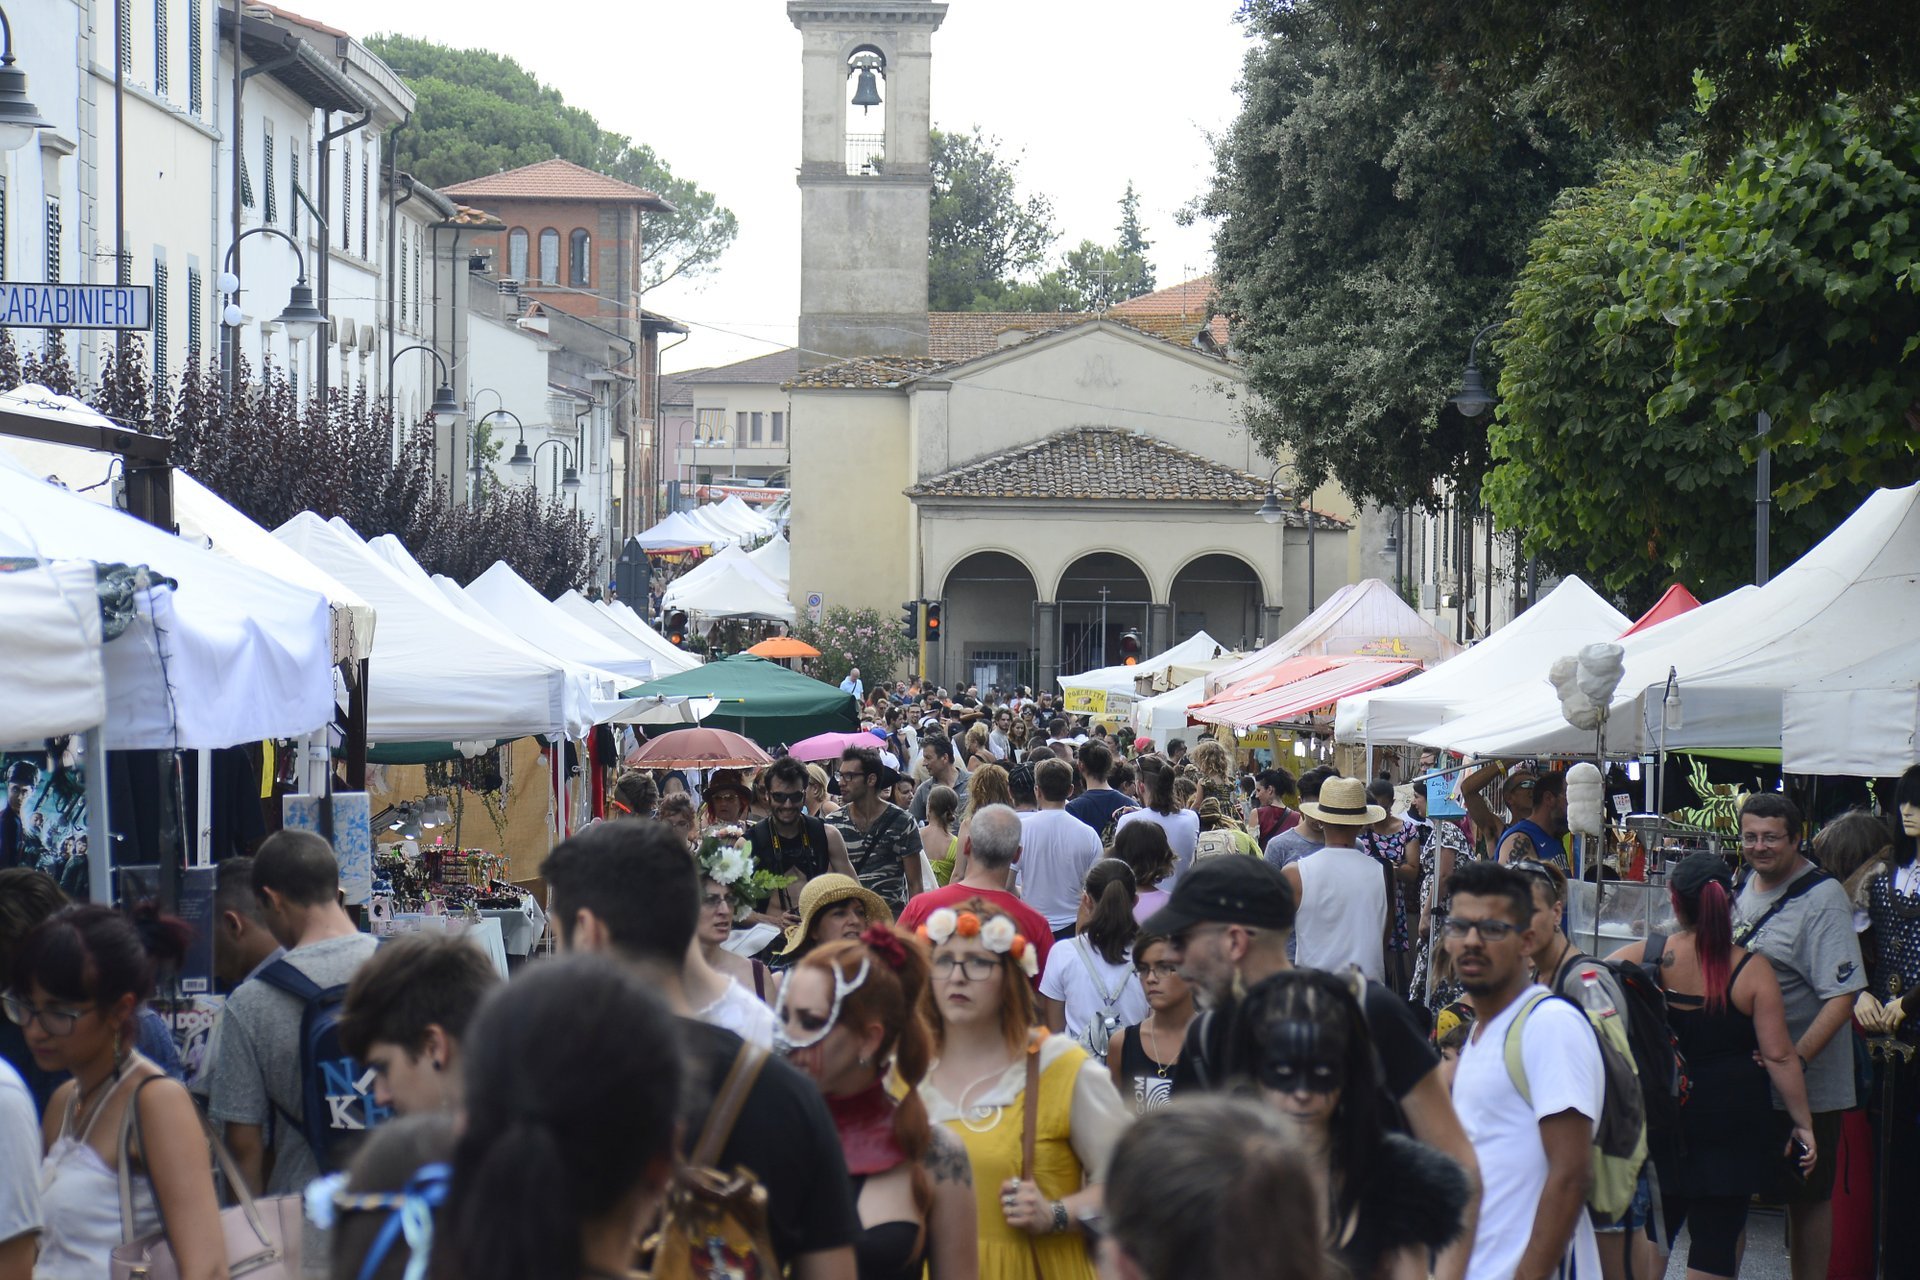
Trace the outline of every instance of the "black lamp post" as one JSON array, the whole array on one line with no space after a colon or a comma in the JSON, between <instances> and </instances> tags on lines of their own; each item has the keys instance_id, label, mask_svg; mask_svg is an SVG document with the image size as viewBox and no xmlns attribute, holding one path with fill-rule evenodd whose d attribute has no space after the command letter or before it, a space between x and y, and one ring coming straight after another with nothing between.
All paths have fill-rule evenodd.
<instances>
[{"instance_id":1,"label":"black lamp post","mask_svg":"<svg viewBox=\"0 0 1920 1280\"><path fill-rule=\"evenodd\" d=\"M309 284L304 253L295 239L277 228L263 225L243 231L230 244L223 260L223 271L217 283L229 300L222 312L222 322L231 331L230 340L222 343L222 385L224 398L231 404L239 327L246 317L236 300L241 282L232 269L240 241L252 235L269 234L285 240L296 254L297 278L290 291L288 304L276 319L293 338L310 337L328 322L328 317L316 304L313 290Z\"/></svg>"},{"instance_id":2,"label":"black lamp post","mask_svg":"<svg viewBox=\"0 0 1920 1280\"><path fill-rule=\"evenodd\" d=\"M472 467L474 474L474 491L477 499L479 491L479 483L482 467L478 446L481 428L494 417L502 417L512 420L518 429L519 437L513 454L509 460L509 465L517 471L532 467L532 458L527 449L524 438L524 425L516 414L501 407L484 414L475 423L473 428Z\"/></svg>"},{"instance_id":3,"label":"black lamp post","mask_svg":"<svg viewBox=\"0 0 1920 1280\"><path fill-rule=\"evenodd\" d=\"M53 122L42 116L26 95L27 81L25 72L18 68L12 48L11 28L4 9L0 9L0 63L0 151L10 151L25 146L39 129L53 127Z\"/></svg>"},{"instance_id":4,"label":"black lamp post","mask_svg":"<svg viewBox=\"0 0 1920 1280\"><path fill-rule=\"evenodd\" d=\"M1276 465L1270 475L1265 498L1256 513L1268 525L1279 525L1286 517L1288 509L1281 501L1277 493L1276 482L1281 471L1296 464L1283 462ZM1315 607L1316 533L1313 514L1310 507L1310 493L1302 492L1299 504L1307 532L1309 613Z\"/></svg>"},{"instance_id":5,"label":"black lamp post","mask_svg":"<svg viewBox=\"0 0 1920 1280\"><path fill-rule=\"evenodd\" d=\"M1503 323L1496 320L1481 328L1474 336L1470 344L1468 361L1463 374L1461 389L1449 398L1449 403L1465 417L1476 418L1495 405L1495 399L1486 386L1482 373L1477 364L1477 346L1482 337Z\"/></svg>"},{"instance_id":6,"label":"black lamp post","mask_svg":"<svg viewBox=\"0 0 1920 1280\"><path fill-rule=\"evenodd\" d=\"M559 448L564 460L562 474L557 483L557 488L575 492L583 486L575 465L574 454L570 446L555 436L537 444L524 465L530 469L542 449L551 446ZM525 448L523 441L516 449L515 454L509 465L521 466L520 457Z\"/></svg>"},{"instance_id":7,"label":"black lamp post","mask_svg":"<svg viewBox=\"0 0 1920 1280\"><path fill-rule=\"evenodd\" d=\"M413 351L424 351L433 359L441 375L441 384L436 388L429 411L436 416L457 416L460 412L460 407L450 384L451 380L447 364L439 354L426 344L412 344L393 353L389 360L388 378L391 383L393 368L400 356Z\"/></svg>"}]
</instances>

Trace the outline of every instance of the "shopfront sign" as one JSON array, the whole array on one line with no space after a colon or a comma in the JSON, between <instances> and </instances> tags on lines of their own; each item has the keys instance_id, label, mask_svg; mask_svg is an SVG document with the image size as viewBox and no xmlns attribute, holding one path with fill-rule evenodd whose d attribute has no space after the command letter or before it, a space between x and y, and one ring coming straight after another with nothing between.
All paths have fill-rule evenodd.
<instances>
[{"instance_id":1,"label":"shopfront sign","mask_svg":"<svg viewBox=\"0 0 1920 1280\"><path fill-rule=\"evenodd\" d=\"M149 286L123 285L95 285L0 281L0 327L12 327L146 331L152 329L152 294Z\"/></svg>"}]
</instances>

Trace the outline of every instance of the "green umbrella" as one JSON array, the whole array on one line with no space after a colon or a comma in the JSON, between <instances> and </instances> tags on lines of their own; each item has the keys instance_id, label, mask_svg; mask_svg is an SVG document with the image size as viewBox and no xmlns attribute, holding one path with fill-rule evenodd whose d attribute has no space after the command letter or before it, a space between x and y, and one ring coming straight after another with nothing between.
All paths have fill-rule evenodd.
<instances>
[{"instance_id":1,"label":"green umbrella","mask_svg":"<svg viewBox=\"0 0 1920 1280\"><path fill-rule=\"evenodd\" d=\"M719 707L702 725L736 732L765 747L787 744L824 732L859 730L856 699L838 688L789 670L780 664L747 654L738 654L639 685L624 696L676 695L719 699Z\"/></svg>"}]
</instances>

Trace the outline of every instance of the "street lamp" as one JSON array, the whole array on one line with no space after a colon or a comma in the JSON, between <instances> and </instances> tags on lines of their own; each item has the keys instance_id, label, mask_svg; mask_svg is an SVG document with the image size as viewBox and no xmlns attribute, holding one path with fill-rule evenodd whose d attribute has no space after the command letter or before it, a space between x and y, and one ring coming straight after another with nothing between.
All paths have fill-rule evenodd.
<instances>
[{"instance_id":1,"label":"street lamp","mask_svg":"<svg viewBox=\"0 0 1920 1280\"><path fill-rule=\"evenodd\" d=\"M12 48L11 28L4 9L0 9L0 95L0 151L11 151L25 146L39 129L53 127L53 122L42 116L26 95L27 81L25 73L17 67Z\"/></svg>"},{"instance_id":2,"label":"street lamp","mask_svg":"<svg viewBox=\"0 0 1920 1280\"><path fill-rule=\"evenodd\" d=\"M329 318L316 306L313 290L309 285L304 256L296 240L285 232L270 226L259 226L243 231L229 246L224 259L224 269L219 281L221 291L231 299L238 293L241 283L232 270L235 254L241 240L256 234L270 234L285 240L295 251L298 268L297 279L290 291L288 304L276 321L285 328L291 337L304 338L312 336ZM230 328L238 328L244 320L244 314L235 302L230 301L223 312L223 320Z\"/></svg>"},{"instance_id":3,"label":"street lamp","mask_svg":"<svg viewBox=\"0 0 1920 1280\"><path fill-rule=\"evenodd\" d=\"M1265 498L1255 514L1268 525L1279 525L1286 517L1288 509L1282 503L1276 488L1277 479L1281 471L1297 464L1282 461L1274 467L1269 477ZM1309 613L1315 606L1316 531L1310 505L1310 492L1303 490L1298 504L1307 530Z\"/></svg>"},{"instance_id":4,"label":"street lamp","mask_svg":"<svg viewBox=\"0 0 1920 1280\"><path fill-rule=\"evenodd\" d=\"M562 474L557 487L575 492L583 486L575 464L575 458L571 447L557 437L553 437L543 441L534 447L526 465L530 468L541 450L549 446L555 446L560 450L564 458ZM517 465L520 454L524 447L523 443L517 447L513 463Z\"/></svg>"},{"instance_id":5,"label":"street lamp","mask_svg":"<svg viewBox=\"0 0 1920 1280\"><path fill-rule=\"evenodd\" d=\"M1496 401L1487 388L1476 358L1478 343L1483 336L1499 326L1503 322L1495 321L1481 328L1474 336L1470 344L1469 355L1460 390L1449 399L1449 403L1465 417L1476 418L1492 407Z\"/></svg>"},{"instance_id":6,"label":"street lamp","mask_svg":"<svg viewBox=\"0 0 1920 1280\"><path fill-rule=\"evenodd\" d=\"M502 417L512 420L518 429L519 438L508 464L516 470L523 470L532 466L532 458L527 449L524 438L524 425L516 414L501 407L488 412L475 421L472 432L473 444L471 449L472 459L471 467L475 478L475 493L477 499L482 466L479 451L480 432L487 422L495 417Z\"/></svg>"},{"instance_id":7,"label":"street lamp","mask_svg":"<svg viewBox=\"0 0 1920 1280\"><path fill-rule=\"evenodd\" d=\"M399 357L413 351L424 351L433 359L441 375L441 384L436 388L429 410L435 416L457 416L461 411L450 382L450 376L447 364L439 354L426 344L412 344L393 353L389 360L388 378L391 383L393 368Z\"/></svg>"}]
</instances>

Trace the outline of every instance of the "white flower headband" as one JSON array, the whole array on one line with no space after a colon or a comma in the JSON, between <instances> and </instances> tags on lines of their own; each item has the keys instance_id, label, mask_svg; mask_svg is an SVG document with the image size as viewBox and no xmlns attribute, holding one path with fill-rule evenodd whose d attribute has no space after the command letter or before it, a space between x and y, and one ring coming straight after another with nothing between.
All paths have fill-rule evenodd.
<instances>
[{"instance_id":1,"label":"white flower headband","mask_svg":"<svg viewBox=\"0 0 1920 1280\"><path fill-rule=\"evenodd\" d=\"M1038 975L1037 949L1020 933L1010 917L996 914L984 921L972 911L957 912L951 908L940 908L930 914L916 932L934 945L943 945L956 935L965 938L977 937L986 949L998 955L1011 955L1029 979Z\"/></svg>"}]
</instances>

